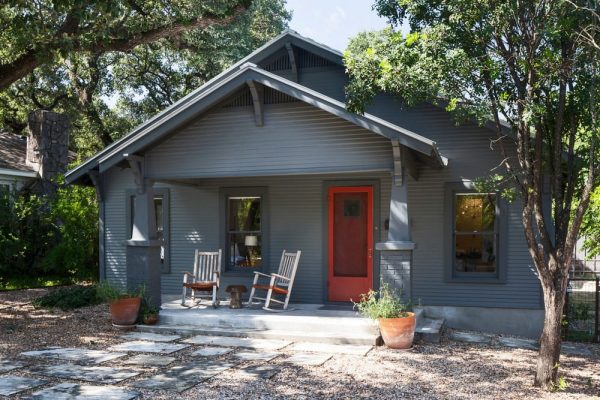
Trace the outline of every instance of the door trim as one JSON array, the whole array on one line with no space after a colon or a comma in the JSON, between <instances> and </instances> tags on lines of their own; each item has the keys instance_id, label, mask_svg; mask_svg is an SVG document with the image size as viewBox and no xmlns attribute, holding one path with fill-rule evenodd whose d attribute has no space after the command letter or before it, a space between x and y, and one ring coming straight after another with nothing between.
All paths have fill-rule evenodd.
<instances>
[{"instance_id":1,"label":"door trim","mask_svg":"<svg viewBox=\"0 0 600 400\"><path fill-rule=\"evenodd\" d=\"M386 179L386 175L369 179L362 179L358 178L352 179L345 179L327 180L323 181L322 203L323 205L323 215L321 219L323 235L329 235L329 202L328 198L329 192L329 188L339 186L371 186L373 190L373 246L380 241L382 221L380 212L381 208L381 197L380 193L381 179ZM323 304L336 303L328 301L329 292L327 283L329 279L329 254L328 237L323 237L323 246L321 247L322 261L322 273L321 277L323 286L321 297ZM380 264L380 258L377 251L374 249L373 262L373 281L371 284L374 290L379 290Z\"/></svg>"}]
</instances>

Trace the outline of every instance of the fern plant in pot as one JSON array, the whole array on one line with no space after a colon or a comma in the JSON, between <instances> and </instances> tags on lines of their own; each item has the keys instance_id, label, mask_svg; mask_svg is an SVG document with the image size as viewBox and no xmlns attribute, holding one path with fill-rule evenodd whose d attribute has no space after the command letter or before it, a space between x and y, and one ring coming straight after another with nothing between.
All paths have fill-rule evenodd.
<instances>
[{"instance_id":1,"label":"fern plant in pot","mask_svg":"<svg viewBox=\"0 0 600 400\"><path fill-rule=\"evenodd\" d=\"M399 297L390 289L388 284L382 283L381 287L379 292L371 290L367 294L362 294L359 302L354 304L360 313L364 316L378 321L380 332L384 342L387 347L395 349L407 349L411 347L413 343L416 324L415 314L409 311L409 306L401 301Z\"/></svg>"}]
</instances>

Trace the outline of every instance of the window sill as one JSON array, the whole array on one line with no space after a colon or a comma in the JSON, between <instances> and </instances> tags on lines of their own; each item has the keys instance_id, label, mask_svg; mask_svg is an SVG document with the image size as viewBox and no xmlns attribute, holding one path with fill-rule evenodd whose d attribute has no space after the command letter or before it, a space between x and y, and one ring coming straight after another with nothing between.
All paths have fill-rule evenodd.
<instances>
[{"instance_id":1,"label":"window sill","mask_svg":"<svg viewBox=\"0 0 600 400\"><path fill-rule=\"evenodd\" d=\"M506 284L506 279L497 278L489 277L463 276L465 277L456 277L446 278L445 283L455 283L459 284L463 283L470 284Z\"/></svg>"}]
</instances>

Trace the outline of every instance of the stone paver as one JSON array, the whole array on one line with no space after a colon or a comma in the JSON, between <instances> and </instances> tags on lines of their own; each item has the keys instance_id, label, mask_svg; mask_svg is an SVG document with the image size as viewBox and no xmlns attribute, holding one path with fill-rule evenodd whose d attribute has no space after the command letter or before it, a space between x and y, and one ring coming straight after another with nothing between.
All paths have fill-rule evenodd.
<instances>
[{"instance_id":1,"label":"stone paver","mask_svg":"<svg viewBox=\"0 0 600 400\"><path fill-rule=\"evenodd\" d=\"M26 364L22 362L5 359L0 359L0 373L7 372L16 369L24 367Z\"/></svg>"},{"instance_id":2,"label":"stone paver","mask_svg":"<svg viewBox=\"0 0 600 400\"><path fill-rule=\"evenodd\" d=\"M491 345L493 337L492 335L485 334L473 332L455 331L450 331L449 338L452 340L469 343L482 344Z\"/></svg>"},{"instance_id":3,"label":"stone paver","mask_svg":"<svg viewBox=\"0 0 600 400\"><path fill-rule=\"evenodd\" d=\"M496 339L500 345L513 348L523 348L533 350L537 350L539 347L537 340L521 338L505 337L500 336Z\"/></svg>"},{"instance_id":4,"label":"stone paver","mask_svg":"<svg viewBox=\"0 0 600 400\"><path fill-rule=\"evenodd\" d=\"M195 361L187 364L172 367L164 373L158 374L147 379L135 382L133 386L138 388L181 392L206 380L236 365L232 363L225 363L214 361Z\"/></svg>"},{"instance_id":5,"label":"stone paver","mask_svg":"<svg viewBox=\"0 0 600 400\"><path fill-rule=\"evenodd\" d=\"M320 353L337 354L356 355L365 356L372 348L372 346L362 345L342 345L319 343L298 342L300 343L295 343L287 349L295 352L311 352Z\"/></svg>"},{"instance_id":6,"label":"stone paver","mask_svg":"<svg viewBox=\"0 0 600 400\"><path fill-rule=\"evenodd\" d=\"M232 349L234 348L224 347L210 347L210 346L198 350L192 353L193 356L207 357L211 357L220 356L228 353L234 350Z\"/></svg>"},{"instance_id":7,"label":"stone paver","mask_svg":"<svg viewBox=\"0 0 600 400\"><path fill-rule=\"evenodd\" d=\"M126 340L139 340L159 342L169 342L180 339L182 337L179 335L172 335L162 334L147 332L132 332L125 334L120 337Z\"/></svg>"},{"instance_id":8,"label":"stone paver","mask_svg":"<svg viewBox=\"0 0 600 400\"><path fill-rule=\"evenodd\" d=\"M590 350L585 346L580 344L574 343L562 343L561 346L561 353L566 354L572 355L587 356L591 356L592 354Z\"/></svg>"},{"instance_id":9,"label":"stone paver","mask_svg":"<svg viewBox=\"0 0 600 400\"><path fill-rule=\"evenodd\" d=\"M73 383L62 383L55 386L35 392L31 396L25 397L25 399L38 400L127 400L133 399L139 396L138 392L124 390L123 388L112 386L106 386L84 385Z\"/></svg>"},{"instance_id":10,"label":"stone paver","mask_svg":"<svg viewBox=\"0 0 600 400\"><path fill-rule=\"evenodd\" d=\"M8 375L0 376L0 395L7 396L42 385L47 383L47 381L25 377Z\"/></svg>"},{"instance_id":11,"label":"stone paver","mask_svg":"<svg viewBox=\"0 0 600 400\"><path fill-rule=\"evenodd\" d=\"M183 349L189 347L189 345L182 344L168 343L159 342L141 341L130 341L109 347L109 350L113 351L132 352L160 353L167 354L173 353Z\"/></svg>"},{"instance_id":12,"label":"stone paver","mask_svg":"<svg viewBox=\"0 0 600 400\"><path fill-rule=\"evenodd\" d=\"M50 347L41 350L31 351L21 353L22 356L33 357L39 358L37 357L56 359L81 363L100 363L122 357L128 355L125 353L115 353L99 350L93 350L82 348L72 348Z\"/></svg>"},{"instance_id":13,"label":"stone paver","mask_svg":"<svg viewBox=\"0 0 600 400\"><path fill-rule=\"evenodd\" d=\"M83 366L67 363L59 365L40 365L31 367L29 371L35 374L60 378L71 379L75 379L99 383L117 383L121 381L140 374L141 373L130 369L113 368L111 367L87 366Z\"/></svg>"},{"instance_id":14,"label":"stone paver","mask_svg":"<svg viewBox=\"0 0 600 400\"><path fill-rule=\"evenodd\" d=\"M130 358L123 363L125 364L147 366L165 366L170 364L177 359L173 357L163 356L151 354L140 354Z\"/></svg>"},{"instance_id":15,"label":"stone paver","mask_svg":"<svg viewBox=\"0 0 600 400\"><path fill-rule=\"evenodd\" d=\"M323 364L333 356L330 354L325 354L303 353L297 353L283 360L284 362L293 364L298 365L315 366L319 366Z\"/></svg>"},{"instance_id":16,"label":"stone paver","mask_svg":"<svg viewBox=\"0 0 600 400\"><path fill-rule=\"evenodd\" d=\"M260 339L215 336L197 335L183 341L186 343L204 345L211 345L227 347L240 347L265 350L278 350L291 344L291 341L280 340Z\"/></svg>"},{"instance_id":17,"label":"stone paver","mask_svg":"<svg viewBox=\"0 0 600 400\"><path fill-rule=\"evenodd\" d=\"M273 352L239 352L232 354L235 358L246 361L269 361L281 355L281 353Z\"/></svg>"},{"instance_id":18,"label":"stone paver","mask_svg":"<svg viewBox=\"0 0 600 400\"><path fill-rule=\"evenodd\" d=\"M278 373L280 369L278 367L271 365L253 365L240 369L239 372L242 376L247 376L259 378L264 379L269 379Z\"/></svg>"}]
</instances>

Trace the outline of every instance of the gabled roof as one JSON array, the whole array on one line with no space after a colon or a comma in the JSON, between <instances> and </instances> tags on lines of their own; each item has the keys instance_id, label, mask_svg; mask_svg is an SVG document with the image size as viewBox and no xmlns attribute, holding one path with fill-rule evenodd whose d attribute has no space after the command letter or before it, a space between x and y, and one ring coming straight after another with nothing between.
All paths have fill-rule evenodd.
<instances>
[{"instance_id":1,"label":"gabled roof","mask_svg":"<svg viewBox=\"0 0 600 400\"><path fill-rule=\"evenodd\" d=\"M343 103L304 86L262 69L250 62L262 60L274 53L287 43L291 43L342 65L342 57L341 53L299 35L295 32L288 30L277 37L205 84L136 128L129 134L106 148L76 168L68 172L65 177L68 184L81 180L89 172L93 170L104 172L124 159L124 154L132 154L147 148L186 123L192 120L244 86L249 81L253 81L276 90L328 112L389 139L397 139L401 144L435 160L437 164L443 166L447 161L440 155L434 142L420 135L369 114L359 115L348 112Z\"/></svg>"},{"instance_id":2,"label":"gabled roof","mask_svg":"<svg viewBox=\"0 0 600 400\"><path fill-rule=\"evenodd\" d=\"M5 170L13 170L16 172L30 172L35 173L34 168L26 163L26 157L27 141L25 137L24 137L6 132L0 132L0 169Z\"/></svg>"}]
</instances>

